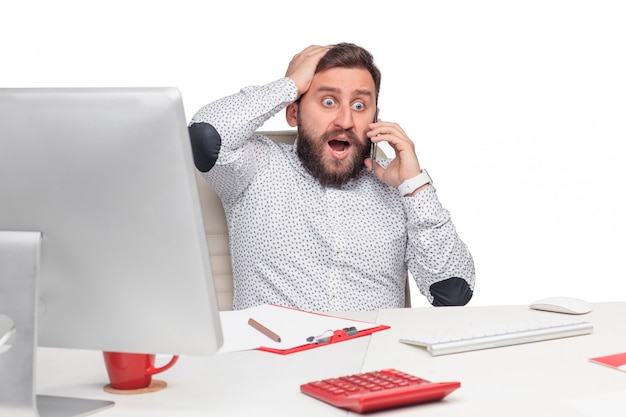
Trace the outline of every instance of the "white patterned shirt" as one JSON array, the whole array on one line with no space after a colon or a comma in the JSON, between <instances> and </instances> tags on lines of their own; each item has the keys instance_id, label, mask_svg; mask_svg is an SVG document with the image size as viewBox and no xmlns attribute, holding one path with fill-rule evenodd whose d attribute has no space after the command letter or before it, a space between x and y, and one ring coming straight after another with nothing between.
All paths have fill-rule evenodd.
<instances>
[{"instance_id":1,"label":"white patterned shirt","mask_svg":"<svg viewBox=\"0 0 626 417\"><path fill-rule=\"evenodd\" d=\"M432 185L412 197L402 197L398 190L383 183L367 169L340 189L324 187L305 170L296 154L296 145L277 143L254 132L266 121L296 99L297 87L290 78L282 78L270 84L244 88L238 93L206 105L195 114L190 124L207 123L213 126L222 138L216 165L203 175L221 198L227 216L233 272L234 310L270 303L311 311L344 311L404 307L407 270L411 271L421 293L432 302L429 286L452 277L464 279L474 289L474 262L466 246L458 237L448 211L442 207Z\"/></svg>"}]
</instances>

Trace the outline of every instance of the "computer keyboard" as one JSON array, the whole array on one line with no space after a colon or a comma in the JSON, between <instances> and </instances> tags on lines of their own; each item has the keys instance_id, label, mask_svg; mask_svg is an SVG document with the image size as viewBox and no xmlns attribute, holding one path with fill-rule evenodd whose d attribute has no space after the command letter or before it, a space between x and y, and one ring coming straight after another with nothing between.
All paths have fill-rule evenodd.
<instances>
[{"instance_id":1,"label":"computer keyboard","mask_svg":"<svg viewBox=\"0 0 626 417\"><path fill-rule=\"evenodd\" d=\"M460 387L460 382L431 382L394 369L384 369L384 370L368 372L306 383L301 385L301 392L338 407L361 413L442 399L450 393Z\"/></svg>"},{"instance_id":2,"label":"computer keyboard","mask_svg":"<svg viewBox=\"0 0 626 417\"><path fill-rule=\"evenodd\" d=\"M427 351L433 356L441 355L520 344L567 337L589 334L593 331L593 324L578 319L560 318L546 318L520 321L488 326L468 328L457 331L449 331L418 335L401 339L399 342L426 347Z\"/></svg>"}]
</instances>

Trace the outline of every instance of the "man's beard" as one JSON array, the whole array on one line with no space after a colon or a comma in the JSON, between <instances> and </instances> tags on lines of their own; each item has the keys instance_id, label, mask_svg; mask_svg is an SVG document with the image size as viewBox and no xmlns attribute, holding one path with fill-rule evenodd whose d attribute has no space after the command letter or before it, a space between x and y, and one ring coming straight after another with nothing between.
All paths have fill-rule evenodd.
<instances>
[{"instance_id":1,"label":"man's beard","mask_svg":"<svg viewBox=\"0 0 626 417\"><path fill-rule=\"evenodd\" d=\"M329 132L316 139L312 137L302 125L298 125L297 154L303 165L311 175L319 181L321 185L336 188L340 188L350 180L356 177L365 168L364 159L370 156L370 143L369 139L364 141L359 139L353 132L340 129ZM328 139L338 136L344 134L351 139L351 147L356 148L351 150L351 155L344 159L327 158L325 161L324 156L326 149Z\"/></svg>"}]
</instances>

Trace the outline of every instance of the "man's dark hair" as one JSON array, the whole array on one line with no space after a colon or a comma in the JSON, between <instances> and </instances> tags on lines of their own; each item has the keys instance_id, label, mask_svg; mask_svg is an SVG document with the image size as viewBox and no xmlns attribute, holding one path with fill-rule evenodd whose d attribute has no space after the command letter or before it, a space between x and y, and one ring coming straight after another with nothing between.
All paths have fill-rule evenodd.
<instances>
[{"instance_id":1,"label":"man's dark hair","mask_svg":"<svg viewBox=\"0 0 626 417\"><path fill-rule=\"evenodd\" d=\"M373 78L376 91L376 100L378 98L381 80L381 75L380 71L374 63L373 56L368 51L361 47L351 43L340 43L335 45L322 57L317 66L316 73L332 68L338 67L349 68L362 68L368 71Z\"/></svg>"}]
</instances>

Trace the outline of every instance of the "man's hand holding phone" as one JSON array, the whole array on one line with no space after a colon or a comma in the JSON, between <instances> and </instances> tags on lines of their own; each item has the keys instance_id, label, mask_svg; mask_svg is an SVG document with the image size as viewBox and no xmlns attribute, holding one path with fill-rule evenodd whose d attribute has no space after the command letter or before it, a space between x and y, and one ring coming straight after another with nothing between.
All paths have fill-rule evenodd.
<instances>
[{"instance_id":1,"label":"man's hand holding phone","mask_svg":"<svg viewBox=\"0 0 626 417\"><path fill-rule=\"evenodd\" d=\"M396 156L386 168L376 163L374 159L366 160L366 167L373 170L378 178L387 184L396 188L406 180L418 176L422 171L415 150L415 145L397 123L387 122L378 120L369 125L370 130L367 134L373 145L382 142L387 142L394 150ZM376 170L372 168L376 164Z\"/></svg>"}]
</instances>

